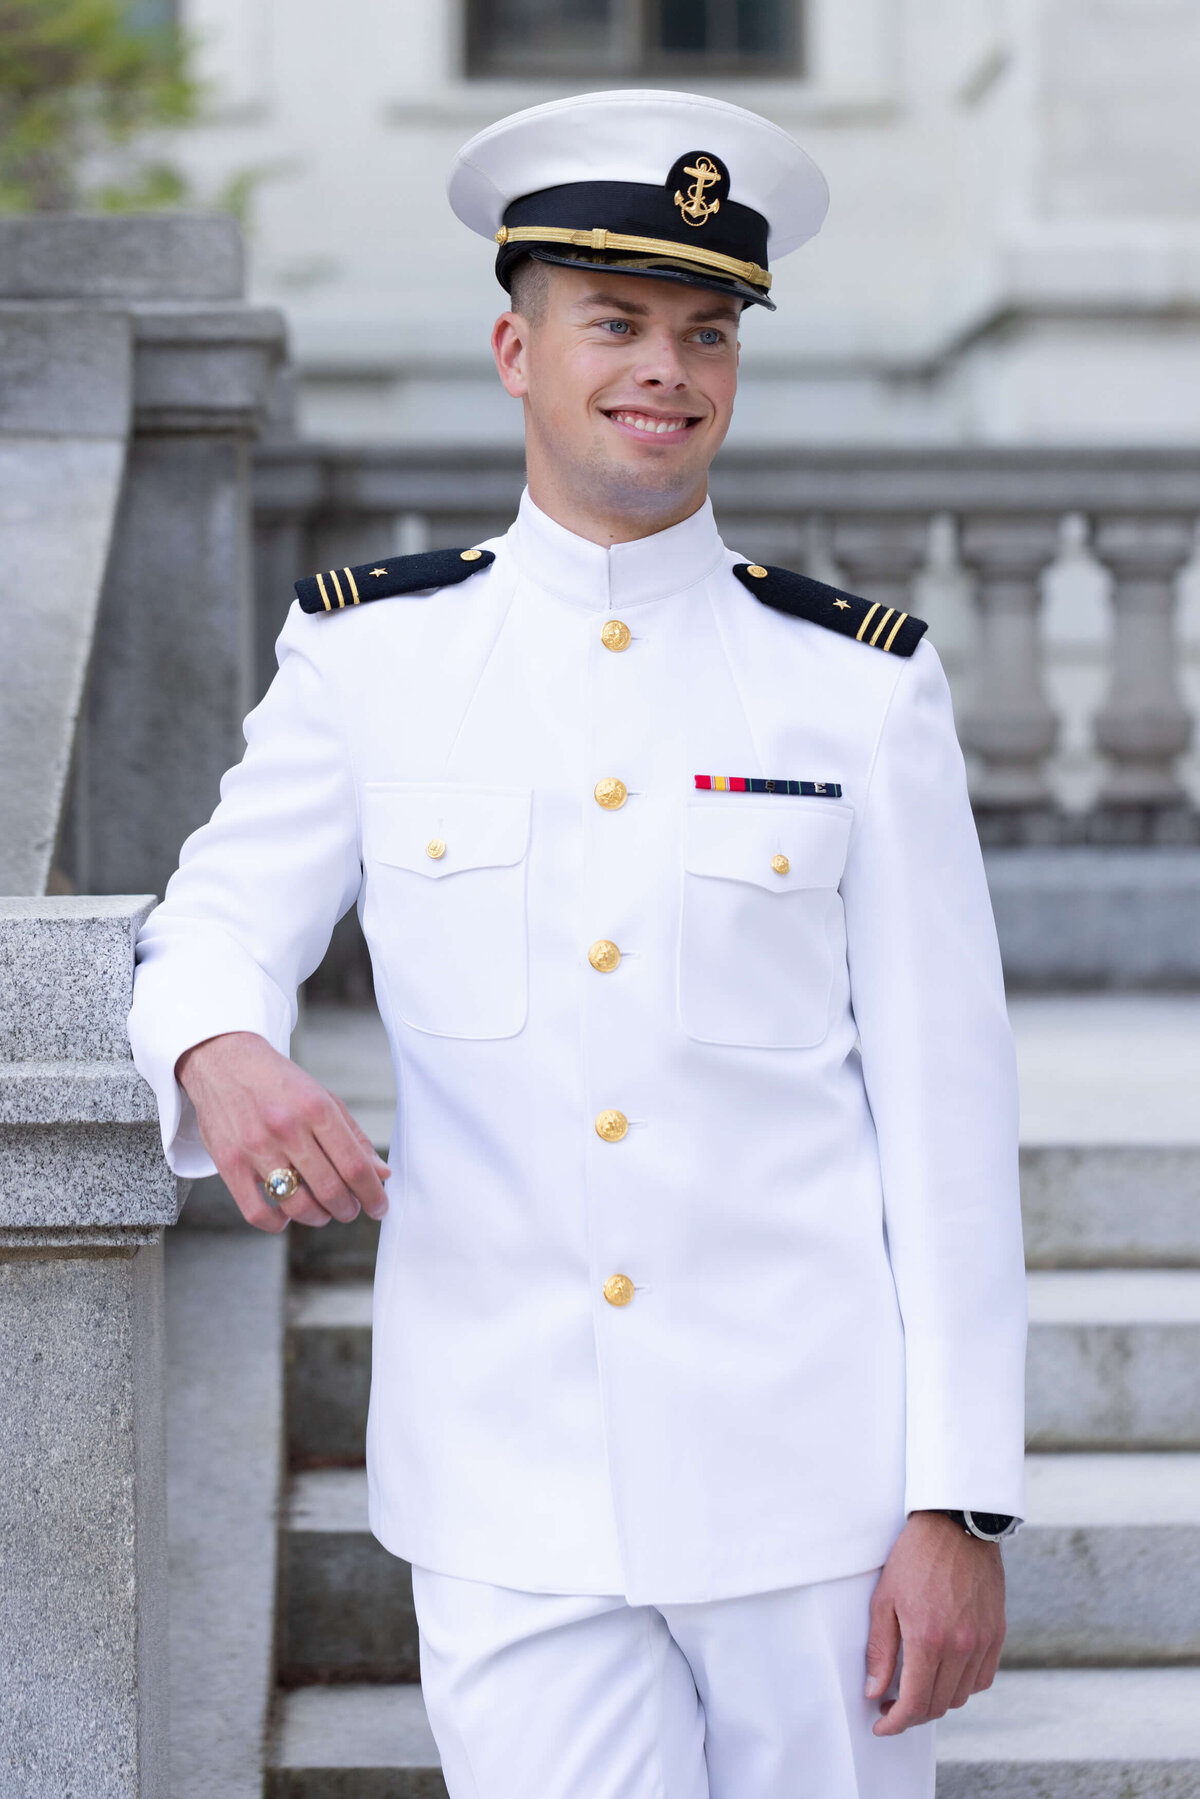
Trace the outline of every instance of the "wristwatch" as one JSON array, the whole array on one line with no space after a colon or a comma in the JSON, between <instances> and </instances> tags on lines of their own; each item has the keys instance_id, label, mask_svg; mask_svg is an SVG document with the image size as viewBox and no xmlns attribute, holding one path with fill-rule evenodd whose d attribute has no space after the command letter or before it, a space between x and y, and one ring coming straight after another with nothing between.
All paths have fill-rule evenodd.
<instances>
[{"instance_id":1,"label":"wristwatch","mask_svg":"<svg viewBox=\"0 0 1200 1799\"><path fill-rule=\"evenodd\" d=\"M982 1541L997 1543L1013 1535L1022 1521L1014 1516L967 1510L952 1510L940 1508L944 1514L958 1523L968 1535Z\"/></svg>"}]
</instances>

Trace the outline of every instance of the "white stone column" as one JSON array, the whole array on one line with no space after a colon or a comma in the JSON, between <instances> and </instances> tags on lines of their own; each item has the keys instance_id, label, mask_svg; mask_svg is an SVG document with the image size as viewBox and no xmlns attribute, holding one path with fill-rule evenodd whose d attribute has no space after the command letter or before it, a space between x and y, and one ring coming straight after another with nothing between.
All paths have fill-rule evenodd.
<instances>
[{"instance_id":1,"label":"white stone column","mask_svg":"<svg viewBox=\"0 0 1200 1799\"><path fill-rule=\"evenodd\" d=\"M1056 554L1059 531L1058 514L1042 516L967 517L962 534L963 560L979 574L980 633L974 699L960 726L961 741L980 758L981 772L973 793L983 839L993 842L1054 837L1054 809L1043 763L1056 741L1058 725L1042 684L1039 624L1041 576Z\"/></svg>"},{"instance_id":2,"label":"white stone column","mask_svg":"<svg viewBox=\"0 0 1200 1799\"><path fill-rule=\"evenodd\" d=\"M126 1034L136 932L151 898L0 898L0 1366L0 1788L7 1799L167 1799L167 1596L163 1387L162 1238L178 1211L176 1183L163 1162L153 1097L131 1063Z\"/></svg>"},{"instance_id":3,"label":"white stone column","mask_svg":"<svg viewBox=\"0 0 1200 1799\"><path fill-rule=\"evenodd\" d=\"M1106 836L1152 842L1158 815L1184 812L1187 801L1175 765L1191 740L1192 724L1178 681L1179 643L1175 632L1176 586L1180 571L1192 553L1195 526L1191 517L1145 517L1110 515L1100 519L1095 530L1095 552L1113 573L1114 634L1109 695L1095 720L1095 740L1110 762L1101 790L1098 825Z\"/></svg>"},{"instance_id":4,"label":"white stone column","mask_svg":"<svg viewBox=\"0 0 1200 1799\"><path fill-rule=\"evenodd\" d=\"M837 518L833 524L832 543L835 560L845 571L848 586L855 593L882 606L905 612L912 609L913 583L927 556L930 518L924 514L890 515L884 513L874 517L856 516Z\"/></svg>"}]
</instances>

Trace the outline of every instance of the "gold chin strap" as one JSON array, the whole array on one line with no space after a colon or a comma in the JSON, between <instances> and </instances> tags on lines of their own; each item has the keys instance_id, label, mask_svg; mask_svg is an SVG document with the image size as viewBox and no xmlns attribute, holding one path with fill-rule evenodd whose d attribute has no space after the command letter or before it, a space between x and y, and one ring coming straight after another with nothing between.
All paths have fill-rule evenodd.
<instances>
[{"instance_id":1,"label":"gold chin strap","mask_svg":"<svg viewBox=\"0 0 1200 1799\"><path fill-rule=\"evenodd\" d=\"M614 232L601 228L582 230L544 226L501 227L495 235L498 246L519 242L563 244L582 249L643 252L668 257L740 279L764 291L769 290L772 278L768 271L756 264L693 245Z\"/></svg>"}]
</instances>

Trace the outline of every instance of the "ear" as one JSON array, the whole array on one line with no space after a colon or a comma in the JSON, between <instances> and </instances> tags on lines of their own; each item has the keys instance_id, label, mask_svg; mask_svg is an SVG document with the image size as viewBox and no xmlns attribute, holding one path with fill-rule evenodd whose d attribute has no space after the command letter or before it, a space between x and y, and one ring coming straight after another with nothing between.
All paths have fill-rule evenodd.
<instances>
[{"instance_id":1,"label":"ear","mask_svg":"<svg viewBox=\"0 0 1200 1799\"><path fill-rule=\"evenodd\" d=\"M529 324L523 316L513 311L507 311L498 318L492 332L491 345L499 377L510 397L522 397L528 392L527 359Z\"/></svg>"}]
</instances>

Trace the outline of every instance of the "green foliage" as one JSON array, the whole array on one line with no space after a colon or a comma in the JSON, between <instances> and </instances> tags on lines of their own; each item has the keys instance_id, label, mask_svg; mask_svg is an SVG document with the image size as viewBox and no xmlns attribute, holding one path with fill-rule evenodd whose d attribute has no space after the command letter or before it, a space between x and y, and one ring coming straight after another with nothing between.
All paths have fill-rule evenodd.
<instances>
[{"instance_id":1,"label":"green foliage","mask_svg":"<svg viewBox=\"0 0 1200 1799\"><path fill-rule=\"evenodd\" d=\"M144 148L147 133L189 122L196 114L199 94L187 68L187 47L174 30L140 28L131 21L129 0L0 0L0 211L123 210L177 204L187 196L184 176L160 159L148 158Z\"/></svg>"}]
</instances>

